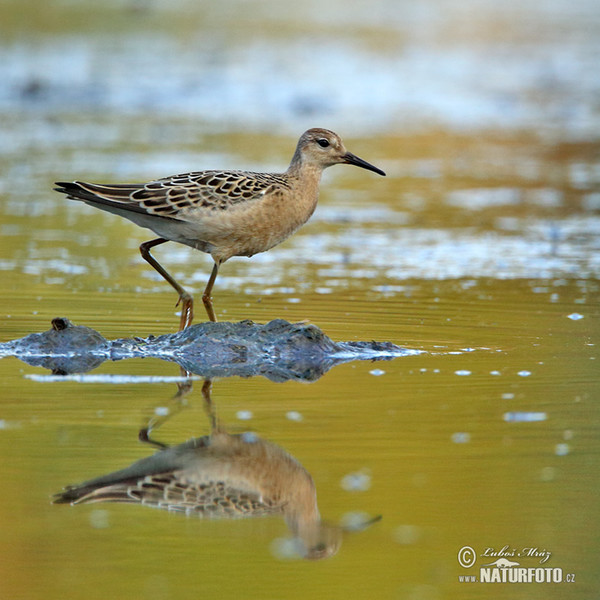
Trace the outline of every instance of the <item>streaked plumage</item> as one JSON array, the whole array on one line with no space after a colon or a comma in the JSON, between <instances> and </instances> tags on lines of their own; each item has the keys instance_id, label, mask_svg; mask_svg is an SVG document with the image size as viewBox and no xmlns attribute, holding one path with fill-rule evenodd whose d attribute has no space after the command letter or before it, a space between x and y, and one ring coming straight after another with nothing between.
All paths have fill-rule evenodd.
<instances>
[{"instance_id":1,"label":"streaked plumage","mask_svg":"<svg viewBox=\"0 0 600 600\"><path fill-rule=\"evenodd\" d=\"M342 529L322 523L318 510L315 487L311 476L298 461L278 446L253 434L232 435L217 429L211 435L193 439L183 444L162 450L123 469L67 488L54 497L54 503L80 504L102 502L134 503L207 518L255 517L269 515L283 515L291 532L300 541L304 557L314 559L325 558L336 553L341 542Z\"/></svg>"},{"instance_id":2,"label":"streaked plumage","mask_svg":"<svg viewBox=\"0 0 600 600\"><path fill-rule=\"evenodd\" d=\"M210 254L215 263L203 296L203 301L210 320L217 321L210 296L220 265L233 256L251 256L269 249L285 240L308 220L316 208L320 178L323 169L338 163L352 164L385 175L381 170L347 151L340 137L332 131L316 128L307 131L301 136L289 167L285 173L277 174L236 171L201 171L171 176L142 184L97 184L81 182L57 182L57 190L74 199L127 218L140 226L150 229L161 237L140 245L141 254L178 292L182 308L180 329L187 327L193 319L193 299L150 254L150 248L168 241L175 241Z\"/></svg>"}]
</instances>

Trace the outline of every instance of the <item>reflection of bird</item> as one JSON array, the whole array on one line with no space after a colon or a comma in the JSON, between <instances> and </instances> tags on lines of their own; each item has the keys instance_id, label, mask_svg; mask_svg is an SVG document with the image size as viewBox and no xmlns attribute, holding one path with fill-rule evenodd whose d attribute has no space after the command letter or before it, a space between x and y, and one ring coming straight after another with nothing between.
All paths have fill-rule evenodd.
<instances>
[{"instance_id":1,"label":"reflection of bird","mask_svg":"<svg viewBox=\"0 0 600 600\"><path fill-rule=\"evenodd\" d=\"M164 449L121 470L69 487L54 497L54 502L72 504L102 502L137 503L206 518L226 518L280 515L284 517L290 530L300 543L305 558L318 559L331 556L336 553L341 542L341 528L322 523L318 510L315 486L311 477L298 461L278 446L250 433L231 435L217 428L210 435L194 439L180 445Z\"/></svg>"},{"instance_id":2,"label":"reflection of bird","mask_svg":"<svg viewBox=\"0 0 600 600\"><path fill-rule=\"evenodd\" d=\"M220 265L233 256L251 256L269 249L285 240L309 219L317 204L319 183L322 171L332 165L342 163L354 165L385 175L383 171L347 151L340 137L332 131L315 128L307 131L301 136L289 167L285 173L273 174L238 171L200 171L168 177L143 184L120 184L108 185L79 182L57 182L57 190L66 194L69 198L83 201L98 208L126 217L138 225L152 230L160 237L142 244L140 250L143 257L178 293L182 308L180 329L187 327L193 319L193 299L156 260L150 253L150 249L167 241L175 241L210 254L215 263L203 295L203 300L209 319L216 322L211 293Z\"/></svg>"}]
</instances>

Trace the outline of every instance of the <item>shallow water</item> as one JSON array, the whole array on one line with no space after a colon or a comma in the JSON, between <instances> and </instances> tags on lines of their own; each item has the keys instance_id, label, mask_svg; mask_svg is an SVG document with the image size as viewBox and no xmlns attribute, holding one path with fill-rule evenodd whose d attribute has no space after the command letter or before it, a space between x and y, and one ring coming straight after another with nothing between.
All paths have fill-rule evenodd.
<instances>
[{"instance_id":1,"label":"shallow water","mask_svg":"<svg viewBox=\"0 0 600 600\"><path fill-rule=\"evenodd\" d=\"M299 132L316 124L337 130L355 153L387 171L388 177L340 166L325 172L319 208L307 226L281 246L251 259L233 259L223 266L213 294L220 320L310 320L336 341L381 340L424 351L419 355L378 362L353 362L335 367L314 383L275 383L263 377L218 379L213 383L213 401L220 420L234 433L250 430L284 448L313 475L322 518L333 523L383 516L366 530L346 534L337 556L315 564L288 554L288 531L281 518L209 522L133 505L55 506L49 499L64 486L119 469L154 451L137 440L138 429L172 405L178 366L151 358L105 363L91 373L106 378L48 381L47 372L11 358L1 359L0 442L4 499L0 508L0 596L9 598L199 597L295 598L308 596L374 598L587 598L598 589L599 457L600 161L598 94L599 12L594 2L507 3L438 1L407 6L383 0L358 9L337 3L321 4L227 3L201 9L183 0L168 5L113 2L95 8L82 4L5 3L2 7L0 150L0 342L46 330L57 315L96 329L107 338L158 335L177 329L174 292L141 260L136 246L151 236L125 221L66 200L51 191L53 180L140 180L200 168L285 169ZM459 576L477 574L503 547L520 567L559 568L576 583L461 584ZM182 409L155 433L172 445L209 432L198 381ZM171 243L155 254L197 296L210 272L210 258ZM462 568L456 556L467 545L479 553L475 567Z\"/></svg>"}]
</instances>

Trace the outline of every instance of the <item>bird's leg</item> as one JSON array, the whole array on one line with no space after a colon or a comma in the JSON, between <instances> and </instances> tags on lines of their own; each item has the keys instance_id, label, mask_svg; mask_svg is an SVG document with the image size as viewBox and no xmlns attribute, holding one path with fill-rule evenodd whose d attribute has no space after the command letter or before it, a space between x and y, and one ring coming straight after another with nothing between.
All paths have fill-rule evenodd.
<instances>
[{"instance_id":1,"label":"bird's leg","mask_svg":"<svg viewBox=\"0 0 600 600\"><path fill-rule=\"evenodd\" d=\"M150 249L165 242L170 241L161 237L150 241L140 244L140 250L142 257L179 293L179 299L176 305L182 304L179 331L186 328L192 323L193 317L193 297L177 283L175 279L166 271L150 253Z\"/></svg>"},{"instance_id":2,"label":"bird's leg","mask_svg":"<svg viewBox=\"0 0 600 600\"><path fill-rule=\"evenodd\" d=\"M212 387L212 379L208 378L204 380L202 388L203 406L206 413L210 420L211 428L211 435L220 432L224 432L225 430L220 424L216 414L216 411L211 397Z\"/></svg>"},{"instance_id":3,"label":"bird's leg","mask_svg":"<svg viewBox=\"0 0 600 600\"><path fill-rule=\"evenodd\" d=\"M138 439L141 443L146 443L157 448L161 449L165 449L169 447L169 445L150 438L151 427L146 427L139 430Z\"/></svg>"},{"instance_id":4,"label":"bird's leg","mask_svg":"<svg viewBox=\"0 0 600 600\"><path fill-rule=\"evenodd\" d=\"M212 403L212 399L211 395L212 389L212 379L208 378L204 380L201 393L203 398L203 407L206 413L209 417L211 422L211 428L214 429L216 424L216 417L214 411L214 407Z\"/></svg>"},{"instance_id":5,"label":"bird's leg","mask_svg":"<svg viewBox=\"0 0 600 600\"><path fill-rule=\"evenodd\" d=\"M210 321L217 322L217 319L214 310L211 297L212 289L216 279L218 272L219 267L219 263L215 262L214 266L207 284L202 297L203 302Z\"/></svg>"},{"instance_id":6,"label":"bird's leg","mask_svg":"<svg viewBox=\"0 0 600 600\"><path fill-rule=\"evenodd\" d=\"M193 381L189 372L180 366L180 374L183 379L177 383L177 391L173 396L171 400L174 406L167 409L166 414L160 415L154 415L142 429L138 432L138 439L142 442L152 445L159 448L168 448L169 446L150 437L153 431L164 424L168 420L187 406L187 402L184 397L193 389Z\"/></svg>"}]
</instances>

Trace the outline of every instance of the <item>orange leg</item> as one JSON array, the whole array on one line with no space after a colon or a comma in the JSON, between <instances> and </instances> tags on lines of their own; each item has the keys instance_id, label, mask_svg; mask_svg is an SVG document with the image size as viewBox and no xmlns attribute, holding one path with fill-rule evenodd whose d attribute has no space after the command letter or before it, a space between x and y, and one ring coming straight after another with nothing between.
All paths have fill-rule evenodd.
<instances>
[{"instance_id":1,"label":"orange leg","mask_svg":"<svg viewBox=\"0 0 600 600\"><path fill-rule=\"evenodd\" d=\"M217 319L214 310L211 297L212 289L216 279L218 272L219 264L215 262L214 266L209 279L206 287L203 294L202 299L210 321L217 322Z\"/></svg>"},{"instance_id":2,"label":"orange leg","mask_svg":"<svg viewBox=\"0 0 600 600\"><path fill-rule=\"evenodd\" d=\"M181 331L191 325L193 318L193 297L177 283L175 279L166 271L150 253L150 249L170 240L162 238L159 238L140 244L140 250L142 257L179 293L179 299L176 305L177 306L181 303L182 306L179 331Z\"/></svg>"}]
</instances>

